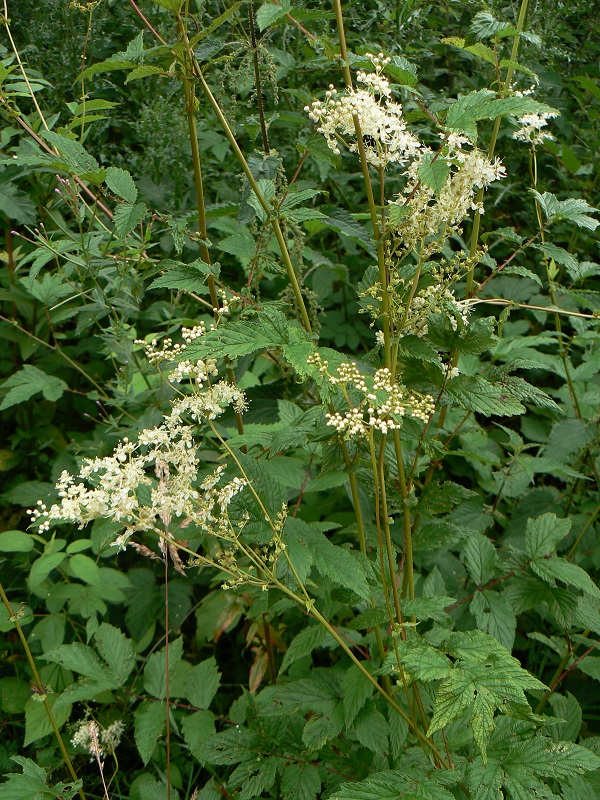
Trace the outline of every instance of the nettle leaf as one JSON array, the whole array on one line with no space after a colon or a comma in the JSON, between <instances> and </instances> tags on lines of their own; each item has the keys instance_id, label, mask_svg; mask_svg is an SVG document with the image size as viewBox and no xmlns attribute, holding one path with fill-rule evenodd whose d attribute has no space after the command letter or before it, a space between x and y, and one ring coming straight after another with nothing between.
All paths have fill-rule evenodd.
<instances>
[{"instance_id":1,"label":"nettle leaf","mask_svg":"<svg viewBox=\"0 0 600 800\"><path fill-rule=\"evenodd\" d=\"M446 678L452 674L453 665L450 659L436 647L420 639L415 639L397 642L401 663L401 667L415 679L426 682ZM398 666L395 661L395 653L390 653L390 664Z\"/></svg>"},{"instance_id":2,"label":"nettle leaf","mask_svg":"<svg viewBox=\"0 0 600 800\"><path fill-rule=\"evenodd\" d=\"M211 265L206 264L202 259L198 259L188 264L167 259L160 262L159 268L164 269L164 273L150 284L149 289L166 288L175 290L201 293L207 293L207 279L208 275L218 276L220 269L218 262Z\"/></svg>"},{"instance_id":3,"label":"nettle leaf","mask_svg":"<svg viewBox=\"0 0 600 800\"><path fill-rule=\"evenodd\" d=\"M579 227L594 231L600 222L589 215L591 213L597 213L599 210L591 206L584 200L579 198L569 198L565 201L561 201L554 195L548 192L541 194L533 189L529 189L539 203L548 221L551 222L562 220L574 222Z\"/></svg>"},{"instance_id":4,"label":"nettle leaf","mask_svg":"<svg viewBox=\"0 0 600 800\"><path fill-rule=\"evenodd\" d=\"M185 682L185 697L196 707L202 709L207 709L212 701L217 691L220 684L221 673L219 672L215 658L212 657L191 668L187 674Z\"/></svg>"},{"instance_id":5,"label":"nettle leaf","mask_svg":"<svg viewBox=\"0 0 600 800\"><path fill-rule=\"evenodd\" d=\"M493 50L486 45L479 42L472 44L467 44L465 39L460 37L445 37L440 40L444 44L452 45L473 55L493 65L497 64L495 59Z\"/></svg>"},{"instance_id":6,"label":"nettle leaf","mask_svg":"<svg viewBox=\"0 0 600 800\"><path fill-rule=\"evenodd\" d=\"M435 596L414 598L403 602L403 614L407 617L413 617L419 621L423 620L432 619L443 623L448 617L446 607L454 603L456 599L448 596L439 595Z\"/></svg>"},{"instance_id":7,"label":"nettle leaf","mask_svg":"<svg viewBox=\"0 0 600 800\"><path fill-rule=\"evenodd\" d=\"M77 173L82 173L93 172L100 169L100 166L96 159L88 153L82 145L76 139L70 139L52 131L47 131L42 133L42 137L60 153L65 159L68 165Z\"/></svg>"},{"instance_id":8,"label":"nettle leaf","mask_svg":"<svg viewBox=\"0 0 600 800\"><path fill-rule=\"evenodd\" d=\"M185 350L185 358L229 357L236 358L274 347L284 347L294 341L309 341L309 335L293 323L281 312L266 305L259 315L250 319L220 325L218 329L208 331L206 335L189 344Z\"/></svg>"},{"instance_id":9,"label":"nettle leaf","mask_svg":"<svg viewBox=\"0 0 600 800\"><path fill-rule=\"evenodd\" d=\"M525 95L521 97L515 95L507 98L497 98L494 92L486 89L474 91L460 98L450 105L447 112L445 126L449 130L465 134L475 144L477 140L477 122L486 119L493 119L511 114L518 117L532 113L542 113L556 110Z\"/></svg>"},{"instance_id":10,"label":"nettle leaf","mask_svg":"<svg viewBox=\"0 0 600 800\"><path fill-rule=\"evenodd\" d=\"M529 519L526 524L525 541L525 551L530 559L539 559L555 553L556 545L566 537L571 528L571 519L558 519L554 513L546 513L534 519Z\"/></svg>"},{"instance_id":11,"label":"nettle leaf","mask_svg":"<svg viewBox=\"0 0 600 800\"><path fill-rule=\"evenodd\" d=\"M284 1L281 5L267 2L261 5L257 10L255 15L257 24L261 32L263 31L271 25L283 18L290 9L289 3Z\"/></svg>"},{"instance_id":12,"label":"nettle leaf","mask_svg":"<svg viewBox=\"0 0 600 800\"><path fill-rule=\"evenodd\" d=\"M71 800L80 791L82 784L81 780L68 783L59 782L54 785L48 784L46 771L30 759L12 754L10 758L22 768L22 773L5 773L6 781L0 784L3 800L40 800L49 796L63 800Z\"/></svg>"},{"instance_id":13,"label":"nettle leaf","mask_svg":"<svg viewBox=\"0 0 600 800\"><path fill-rule=\"evenodd\" d=\"M462 408L489 416L511 416L525 413L525 408L516 398L500 385L492 384L479 376L459 375L446 386L444 394L459 404Z\"/></svg>"},{"instance_id":14,"label":"nettle leaf","mask_svg":"<svg viewBox=\"0 0 600 800\"><path fill-rule=\"evenodd\" d=\"M347 237L364 249L368 253L373 256L375 255L375 250L370 236L366 228L362 225L346 210L338 207L330 206L322 206L319 210L326 217L320 219L315 223L322 227L330 228Z\"/></svg>"},{"instance_id":15,"label":"nettle leaf","mask_svg":"<svg viewBox=\"0 0 600 800\"><path fill-rule=\"evenodd\" d=\"M135 204L138 196L138 191L136 186L130 173L126 170L114 167L109 167L106 172L105 182L110 191L117 195L120 198L130 204Z\"/></svg>"},{"instance_id":16,"label":"nettle leaf","mask_svg":"<svg viewBox=\"0 0 600 800\"><path fill-rule=\"evenodd\" d=\"M145 217L148 212L147 206L143 203L138 203L134 205L127 203L122 203L115 208L114 221L115 234L119 238L124 238L136 228Z\"/></svg>"},{"instance_id":17,"label":"nettle leaf","mask_svg":"<svg viewBox=\"0 0 600 800\"><path fill-rule=\"evenodd\" d=\"M106 665L98 657L92 648L80 643L76 642L69 644L64 644L44 654L42 658L48 661L59 664L64 667L87 677L104 681L109 680L114 686L118 685L113 679Z\"/></svg>"},{"instance_id":18,"label":"nettle leaf","mask_svg":"<svg viewBox=\"0 0 600 800\"><path fill-rule=\"evenodd\" d=\"M137 708L134 714L134 736L137 747L144 765L146 765L150 759L157 743L163 732L166 722L165 702L159 702L143 701Z\"/></svg>"},{"instance_id":19,"label":"nettle leaf","mask_svg":"<svg viewBox=\"0 0 600 800\"><path fill-rule=\"evenodd\" d=\"M12 220L19 224L26 225L34 225L37 219L37 211L35 205L27 194L19 190L15 183L5 182L0 184L0 213L4 214Z\"/></svg>"},{"instance_id":20,"label":"nettle leaf","mask_svg":"<svg viewBox=\"0 0 600 800\"><path fill-rule=\"evenodd\" d=\"M502 270L502 275L515 275L527 278L538 284L540 287L543 285L541 279L532 270L520 265L511 265Z\"/></svg>"},{"instance_id":21,"label":"nettle leaf","mask_svg":"<svg viewBox=\"0 0 600 800\"><path fill-rule=\"evenodd\" d=\"M0 406L0 411L26 401L36 394L41 392L46 400L56 402L68 388L67 384L57 376L49 375L33 365L25 364L20 370L12 375L2 384L1 389L9 389Z\"/></svg>"},{"instance_id":22,"label":"nettle leaf","mask_svg":"<svg viewBox=\"0 0 600 800\"><path fill-rule=\"evenodd\" d=\"M54 729L50 721L44 704L30 698L25 705L25 735L23 743L25 747L43 737L53 733ZM53 712L56 724L60 728L69 719L72 708L70 704L66 704L56 709L58 699L56 695L50 695L46 698ZM0 794L4 800L5 795L1 789Z\"/></svg>"},{"instance_id":23,"label":"nettle leaf","mask_svg":"<svg viewBox=\"0 0 600 800\"><path fill-rule=\"evenodd\" d=\"M284 530L291 538L295 538L298 542L312 551L314 565L320 574L330 579L336 584L351 590L364 599L369 599L371 594L365 574L359 561L347 550L330 542L324 534L316 527L295 518L288 517L285 524Z\"/></svg>"}]
</instances>

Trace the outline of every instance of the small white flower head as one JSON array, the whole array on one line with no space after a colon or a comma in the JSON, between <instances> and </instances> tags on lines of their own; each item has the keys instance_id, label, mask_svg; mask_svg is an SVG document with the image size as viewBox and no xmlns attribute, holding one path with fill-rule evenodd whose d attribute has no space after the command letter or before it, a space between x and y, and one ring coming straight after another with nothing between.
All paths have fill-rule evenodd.
<instances>
[{"instance_id":1,"label":"small white flower head","mask_svg":"<svg viewBox=\"0 0 600 800\"><path fill-rule=\"evenodd\" d=\"M546 112L526 114L518 119L518 123L521 127L513 133L512 138L529 144L534 147L542 143L546 140L553 140L554 136L547 131L541 130L547 126L548 120L558 116L560 112L552 110Z\"/></svg>"},{"instance_id":2,"label":"small white flower head","mask_svg":"<svg viewBox=\"0 0 600 800\"><path fill-rule=\"evenodd\" d=\"M365 54L375 67L373 72L358 71L356 78L357 83L365 88L347 89L340 93L331 85L325 95L325 101L316 100L304 108L310 119L318 126L317 131L325 137L328 146L336 155L341 153L339 143L343 142L352 153L359 153L359 146L356 136L355 120L359 123L362 136L362 144L367 162L378 168L384 168L394 162L404 167L421 152L423 146L415 136L408 131L402 112L402 106L393 101L390 83L382 73L390 60L381 53L377 55Z\"/></svg>"}]
</instances>

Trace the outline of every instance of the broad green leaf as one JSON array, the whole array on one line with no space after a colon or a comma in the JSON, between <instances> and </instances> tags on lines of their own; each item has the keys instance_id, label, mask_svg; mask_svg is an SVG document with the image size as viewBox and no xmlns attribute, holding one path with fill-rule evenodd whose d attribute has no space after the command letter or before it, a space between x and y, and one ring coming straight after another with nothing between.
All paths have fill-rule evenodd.
<instances>
[{"instance_id":1,"label":"broad green leaf","mask_svg":"<svg viewBox=\"0 0 600 800\"><path fill-rule=\"evenodd\" d=\"M134 205L127 203L122 203L115 208L114 221L115 234L119 238L124 238L135 229L147 214L147 206L143 203L138 203Z\"/></svg>"},{"instance_id":2,"label":"broad green leaf","mask_svg":"<svg viewBox=\"0 0 600 800\"><path fill-rule=\"evenodd\" d=\"M397 642L401 663L401 667L414 678L426 682L446 678L452 674L452 662L445 654L432 645L418 639ZM392 653L392 663L395 663L395 653Z\"/></svg>"},{"instance_id":3,"label":"broad green leaf","mask_svg":"<svg viewBox=\"0 0 600 800\"><path fill-rule=\"evenodd\" d=\"M108 666L112 677L122 686L135 666L135 658L132 641L125 636L118 628L106 623L102 623L95 635L95 641L98 651Z\"/></svg>"},{"instance_id":4,"label":"broad green leaf","mask_svg":"<svg viewBox=\"0 0 600 800\"><path fill-rule=\"evenodd\" d=\"M331 636L320 624L316 624L307 626L297 634L291 642L286 651L278 674L283 674L289 667L299 659L311 653L314 649L323 645L326 640L330 643L334 641Z\"/></svg>"},{"instance_id":5,"label":"broad green leaf","mask_svg":"<svg viewBox=\"0 0 600 800\"><path fill-rule=\"evenodd\" d=\"M102 663L92 648L78 642L68 644L64 644L42 656L47 661L59 664L64 667L87 677L103 680L111 675L108 671L106 665Z\"/></svg>"},{"instance_id":6,"label":"broad green leaf","mask_svg":"<svg viewBox=\"0 0 600 800\"><path fill-rule=\"evenodd\" d=\"M388 742L389 734L389 726L387 721L383 715L378 711L367 706L358 716L354 723L354 731L360 743L365 747L373 751L382 755L386 754L389 748Z\"/></svg>"},{"instance_id":7,"label":"broad green leaf","mask_svg":"<svg viewBox=\"0 0 600 800\"><path fill-rule=\"evenodd\" d=\"M32 535L16 530L8 530L0 533L0 552L28 552L34 548L35 541Z\"/></svg>"},{"instance_id":8,"label":"broad green leaf","mask_svg":"<svg viewBox=\"0 0 600 800\"><path fill-rule=\"evenodd\" d=\"M135 204L138 196L138 191L132 178L130 173L126 170L114 167L108 167L105 182L109 189L120 198L130 204Z\"/></svg>"},{"instance_id":9,"label":"broad green leaf","mask_svg":"<svg viewBox=\"0 0 600 800\"><path fill-rule=\"evenodd\" d=\"M24 192L20 191L14 183L6 182L0 183L0 214L4 214L10 219L21 225L34 225L37 219L37 213L36 208L30 197Z\"/></svg>"},{"instance_id":10,"label":"broad green leaf","mask_svg":"<svg viewBox=\"0 0 600 800\"><path fill-rule=\"evenodd\" d=\"M529 519L526 524L525 541L525 549L529 558L538 559L554 553L556 549L556 545L566 537L571 528L571 519L558 519L554 513L546 513L534 519Z\"/></svg>"},{"instance_id":11,"label":"broad green leaf","mask_svg":"<svg viewBox=\"0 0 600 800\"><path fill-rule=\"evenodd\" d=\"M446 386L445 394L465 409L489 416L510 416L522 414L525 410L524 406L501 386L490 383L480 376L470 376L461 374Z\"/></svg>"},{"instance_id":12,"label":"broad green leaf","mask_svg":"<svg viewBox=\"0 0 600 800\"><path fill-rule=\"evenodd\" d=\"M268 2L263 4L256 10L256 22L261 32L285 16L287 11L289 11L289 5L285 2L280 5L274 3Z\"/></svg>"},{"instance_id":13,"label":"broad green leaf","mask_svg":"<svg viewBox=\"0 0 600 800\"><path fill-rule=\"evenodd\" d=\"M454 603L456 598L438 595L438 596L419 597L404 601L403 606L403 615L406 617L413 617L420 621L429 619L433 619L440 622L446 621L448 617L445 608Z\"/></svg>"},{"instance_id":14,"label":"broad green leaf","mask_svg":"<svg viewBox=\"0 0 600 800\"><path fill-rule=\"evenodd\" d=\"M166 648L162 648L161 650L152 654L149 658L144 669L143 678L145 690L150 694L159 699L165 699L166 695ZM183 637L179 638L170 642L168 646L169 680L172 680L176 668L182 657L183 649Z\"/></svg>"},{"instance_id":15,"label":"broad green leaf","mask_svg":"<svg viewBox=\"0 0 600 800\"><path fill-rule=\"evenodd\" d=\"M324 534L315 527L307 524L298 519L287 518L284 529L298 541L312 550L315 568L324 576L331 579L335 583L353 591L364 599L370 598L371 594L364 572L360 564L349 551L330 542Z\"/></svg>"},{"instance_id":16,"label":"broad green leaf","mask_svg":"<svg viewBox=\"0 0 600 800\"><path fill-rule=\"evenodd\" d=\"M434 190L435 194L439 195L447 181L450 173L449 166L446 160L438 155L437 159L432 153L426 153L420 163L417 172L419 178L423 184Z\"/></svg>"},{"instance_id":17,"label":"broad green leaf","mask_svg":"<svg viewBox=\"0 0 600 800\"><path fill-rule=\"evenodd\" d=\"M591 206L584 200L580 198L570 198L560 202L556 196L548 192L541 194L533 189L529 189L539 203L548 221L551 222L562 220L573 222L579 227L592 231L594 231L600 222L589 215L591 213L597 213L599 210Z\"/></svg>"},{"instance_id":18,"label":"broad green leaf","mask_svg":"<svg viewBox=\"0 0 600 800\"><path fill-rule=\"evenodd\" d=\"M30 589L34 589L42 583L54 569L58 567L63 562L66 557L66 553L52 553L44 554L34 561L29 573L28 582Z\"/></svg>"},{"instance_id":19,"label":"broad green leaf","mask_svg":"<svg viewBox=\"0 0 600 800\"><path fill-rule=\"evenodd\" d=\"M454 795L438 783L437 777L432 772L427 775L418 770L411 772L403 772L396 770L372 774L365 780L342 784L332 795L332 800L455 800Z\"/></svg>"},{"instance_id":20,"label":"broad green leaf","mask_svg":"<svg viewBox=\"0 0 600 800\"><path fill-rule=\"evenodd\" d=\"M51 724L44 704L32 698L25 704L25 736L23 744L25 747L43 737L53 733L53 728ZM65 705L53 712L56 723L59 728L69 719L72 709L71 705ZM57 700L57 695L48 695L47 701L52 709L55 705ZM5 799L0 789L0 795Z\"/></svg>"},{"instance_id":21,"label":"broad green leaf","mask_svg":"<svg viewBox=\"0 0 600 800\"><path fill-rule=\"evenodd\" d=\"M89 584L99 584L101 577L100 568L92 558L81 553L77 553L70 558L69 563L69 569L73 576Z\"/></svg>"},{"instance_id":22,"label":"broad green leaf","mask_svg":"<svg viewBox=\"0 0 600 800\"><path fill-rule=\"evenodd\" d=\"M321 788L321 780L318 766L304 763L299 764L289 763L285 768L282 775L281 786L282 795L288 800L316 800L318 794Z\"/></svg>"},{"instance_id":23,"label":"broad green leaf","mask_svg":"<svg viewBox=\"0 0 600 800\"><path fill-rule=\"evenodd\" d=\"M476 619L478 628L493 637L509 651L513 649L516 629L516 617L510 605L504 597L496 592L489 590L476 592L470 605L470 609Z\"/></svg>"},{"instance_id":24,"label":"broad green leaf","mask_svg":"<svg viewBox=\"0 0 600 800\"><path fill-rule=\"evenodd\" d=\"M341 683L342 689L342 696L344 705L345 723L347 728L351 727L356 717L373 693L374 689L373 685L364 674L357 666L353 665L346 671Z\"/></svg>"},{"instance_id":25,"label":"broad green leaf","mask_svg":"<svg viewBox=\"0 0 600 800\"><path fill-rule=\"evenodd\" d=\"M46 400L56 402L63 394L68 387L64 381L53 375L49 375L33 365L25 364L20 370L5 380L0 389L9 389L0 406L0 411L26 401L36 394L41 392Z\"/></svg>"},{"instance_id":26,"label":"broad green leaf","mask_svg":"<svg viewBox=\"0 0 600 800\"><path fill-rule=\"evenodd\" d=\"M209 711L205 710L201 710L188 715L182 720L181 726L184 740L193 756L201 760L200 756L201 748L215 732L215 719L213 714Z\"/></svg>"},{"instance_id":27,"label":"broad green leaf","mask_svg":"<svg viewBox=\"0 0 600 800\"><path fill-rule=\"evenodd\" d=\"M200 709L207 709L218 689L221 675L219 671L214 656L191 668L187 675L185 687L185 695L191 704Z\"/></svg>"},{"instance_id":28,"label":"broad green leaf","mask_svg":"<svg viewBox=\"0 0 600 800\"><path fill-rule=\"evenodd\" d=\"M150 759L157 743L163 732L166 721L164 702L159 702L143 701L137 708L134 714L134 738L143 763L146 765Z\"/></svg>"},{"instance_id":29,"label":"broad green leaf","mask_svg":"<svg viewBox=\"0 0 600 800\"><path fill-rule=\"evenodd\" d=\"M585 570L578 566L558 556L547 558L540 558L532 560L530 565L532 570L540 577L544 580L554 585L556 580L577 588L594 597L600 598L600 590Z\"/></svg>"},{"instance_id":30,"label":"broad green leaf","mask_svg":"<svg viewBox=\"0 0 600 800\"><path fill-rule=\"evenodd\" d=\"M497 552L492 542L485 536L481 534L473 534L467 540L463 550L463 555L466 567L472 580L479 586L487 583L493 578L497 564Z\"/></svg>"},{"instance_id":31,"label":"broad green leaf","mask_svg":"<svg viewBox=\"0 0 600 800\"><path fill-rule=\"evenodd\" d=\"M502 270L502 275L515 275L527 278L538 284L541 288L542 282L538 275L531 270L521 265L511 265Z\"/></svg>"}]
</instances>

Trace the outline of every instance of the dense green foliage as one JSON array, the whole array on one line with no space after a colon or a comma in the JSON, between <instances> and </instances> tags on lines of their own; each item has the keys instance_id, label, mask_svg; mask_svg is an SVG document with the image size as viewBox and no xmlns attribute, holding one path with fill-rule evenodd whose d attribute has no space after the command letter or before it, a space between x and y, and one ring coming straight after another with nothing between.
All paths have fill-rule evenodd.
<instances>
[{"instance_id":1,"label":"dense green foliage","mask_svg":"<svg viewBox=\"0 0 600 800\"><path fill-rule=\"evenodd\" d=\"M5 800L60 798L345 800L582 799L600 798L600 611L598 522L600 477L600 260L597 210L600 169L600 15L594 2L377 2L347 3L162 0L81 2L4 0L0 54L0 632L0 797Z\"/></svg>"}]
</instances>

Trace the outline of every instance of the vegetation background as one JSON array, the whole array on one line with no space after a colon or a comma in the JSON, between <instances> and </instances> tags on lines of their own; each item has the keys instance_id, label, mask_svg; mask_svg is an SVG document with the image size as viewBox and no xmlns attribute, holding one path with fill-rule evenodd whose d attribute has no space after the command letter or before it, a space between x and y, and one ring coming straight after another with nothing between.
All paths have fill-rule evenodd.
<instances>
[{"instance_id":1,"label":"vegetation background","mask_svg":"<svg viewBox=\"0 0 600 800\"><path fill-rule=\"evenodd\" d=\"M308 0L274 2L3 0L0 52L0 584L0 765L2 798L179 798L411 799L560 797L573 800L600 798L600 635L599 544L600 258L594 213L600 172L600 6L587 0L508 3L391 1L326 5ZM229 512L246 538L194 521L166 534L152 530L121 552L113 544L124 522L101 512L86 526L31 527L27 509L59 501L55 486L64 470L76 476L86 459L109 457L120 442L160 425L175 399L195 389L177 385L141 342L173 338L202 323L216 328L187 350L246 393L248 408L196 426L197 486L219 464L249 481ZM503 161L507 176L486 192L485 211L444 233L439 249L423 260L426 238L402 252L404 171L367 167L364 153L330 149L304 110L332 84L341 92L350 73L375 70L368 52L391 57L386 73L410 130L437 153L453 131ZM355 361L366 376L391 363L410 403L396 439L381 428L363 437L338 434L326 417L356 403L357 383L333 384L318 369L319 357L331 369ZM439 198L456 163L441 149L418 179ZM522 117L549 109L548 139L529 145L512 137ZM416 297L437 297L410 328L407 319ZM473 310L434 293L437 281ZM381 259L398 282L382 289ZM347 38L347 62L340 55L340 18ZM425 397L433 401L425 416L412 413ZM355 150L378 144L366 135Z\"/></svg>"}]
</instances>

